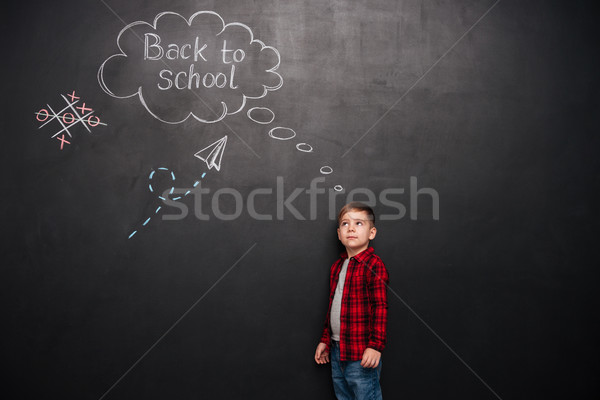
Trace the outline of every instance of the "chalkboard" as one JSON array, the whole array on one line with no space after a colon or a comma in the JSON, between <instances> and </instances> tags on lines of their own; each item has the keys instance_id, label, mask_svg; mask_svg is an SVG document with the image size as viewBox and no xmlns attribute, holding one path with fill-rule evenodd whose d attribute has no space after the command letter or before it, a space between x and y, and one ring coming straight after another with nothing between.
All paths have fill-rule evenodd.
<instances>
[{"instance_id":1,"label":"chalkboard","mask_svg":"<svg viewBox=\"0 0 600 400\"><path fill-rule=\"evenodd\" d=\"M385 398L441 399L589 398L598 393L597 213L599 105L598 27L591 2L439 1L105 1L17 2L3 6L3 172L5 176L2 245L5 367L21 398L102 399L334 399L329 366L318 366L313 359L327 309L329 268L343 249L335 234L337 210L350 199L367 202L376 209L378 234L372 244L390 272L388 342L383 354L382 387Z\"/></svg>"}]
</instances>

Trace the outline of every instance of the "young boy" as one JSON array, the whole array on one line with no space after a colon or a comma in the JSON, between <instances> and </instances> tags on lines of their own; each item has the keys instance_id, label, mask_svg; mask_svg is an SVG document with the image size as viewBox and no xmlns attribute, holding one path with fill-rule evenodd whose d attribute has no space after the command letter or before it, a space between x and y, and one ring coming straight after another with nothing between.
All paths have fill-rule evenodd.
<instances>
[{"instance_id":1,"label":"young boy","mask_svg":"<svg viewBox=\"0 0 600 400\"><path fill-rule=\"evenodd\" d=\"M322 336L315 353L315 361L319 364L325 364L331 360L332 374L335 393L339 400L354 399L382 399L379 381L381 369L381 353L386 343L387 299L386 289L389 281L388 273L383 263L368 244L376 235L374 211L363 203L351 202L343 207L338 216L338 237L347 250L331 267L329 306Z\"/></svg>"}]
</instances>

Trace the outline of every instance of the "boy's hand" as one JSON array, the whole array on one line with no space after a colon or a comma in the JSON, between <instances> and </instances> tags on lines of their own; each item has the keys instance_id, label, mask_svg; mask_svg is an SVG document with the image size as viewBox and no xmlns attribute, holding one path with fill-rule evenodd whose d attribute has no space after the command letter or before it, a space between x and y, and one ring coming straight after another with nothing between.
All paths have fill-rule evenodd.
<instances>
[{"instance_id":1,"label":"boy's hand","mask_svg":"<svg viewBox=\"0 0 600 400\"><path fill-rule=\"evenodd\" d=\"M316 363L320 364L324 364L329 362L329 354L326 350L327 346L326 344L321 342L317 347L316 350L315 355L315 359Z\"/></svg>"},{"instance_id":2,"label":"boy's hand","mask_svg":"<svg viewBox=\"0 0 600 400\"><path fill-rule=\"evenodd\" d=\"M363 354L362 360L360 365L365 368L376 368L379 364L380 359L382 354L378 351L371 348L366 348Z\"/></svg>"}]
</instances>

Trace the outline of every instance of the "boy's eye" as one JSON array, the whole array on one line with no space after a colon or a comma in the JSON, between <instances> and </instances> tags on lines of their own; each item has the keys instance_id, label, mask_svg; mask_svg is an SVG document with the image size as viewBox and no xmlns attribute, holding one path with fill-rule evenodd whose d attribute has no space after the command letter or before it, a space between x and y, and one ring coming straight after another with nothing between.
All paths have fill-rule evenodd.
<instances>
[{"instance_id":1,"label":"boy's eye","mask_svg":"<svg viewBox=\"0 0 600 400\"><path fill-rule=\"evenodd\" d=\"M362 225L362 222L357 222L357 225Z\"/></svg>"}]
</instances>

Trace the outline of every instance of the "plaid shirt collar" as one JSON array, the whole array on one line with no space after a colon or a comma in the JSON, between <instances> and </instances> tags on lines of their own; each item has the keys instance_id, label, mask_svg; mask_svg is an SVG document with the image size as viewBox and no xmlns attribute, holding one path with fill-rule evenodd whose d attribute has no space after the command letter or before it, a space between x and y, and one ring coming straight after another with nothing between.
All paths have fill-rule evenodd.
<instances>
[{"instance_id":1,"label":"plaid shirt collar","mask_svg":"<svg viewBox=\"0 0 600 400\"><path fill-rule=\"evenodd\" d=\"M356 261L360 263L363 262L374 253L374 248L369 246L368 248L353 257ZM347 252L344 252L339 256L343 259L349 258Z\"/></svg>"}]
</instances>

